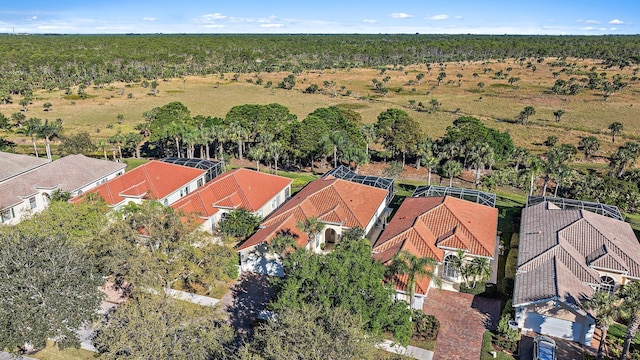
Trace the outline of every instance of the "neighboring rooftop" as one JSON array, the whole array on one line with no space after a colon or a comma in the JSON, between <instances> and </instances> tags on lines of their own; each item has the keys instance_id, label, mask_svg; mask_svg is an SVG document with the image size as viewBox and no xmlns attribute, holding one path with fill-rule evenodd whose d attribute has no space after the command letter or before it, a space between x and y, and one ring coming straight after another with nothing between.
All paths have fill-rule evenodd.
<instances>
[{"instance_id":1,"label":"neighboring rooftop","mask_svg":"<svg viewBox=\"0 0 640 360\"><path fill-rule=\"evenodd\" d=\"M292 184L292 179L282 177L259 172L243 168L239 168L225 173L217 177L202 187L174 203L171 207L190 213L194 213L207 218L217 213L219 208L245 208L252 212L256 212L285 188Z\"/></svg>"},{"instance_id":2,"label":"neighboring rooftop","mask_svg":"<svg viewBox=\"0 0 640 360\"><path fill-rule=\"evenodd\" d=\"M66 192L74 192L96 181L125 168L125 164L91 158L81 155L69 155L34 169L19 176L14 177L0 184L0 209L13 206L21 202L25 198L36 194L38 189L59 189Z\"/></svg>"},{"instance_id":3,"label":"neighboring rooftop","mask_svg":"<svg viewBox=\"0 0 640 360\"><path fill-rule=\"evenodd\" d=\"M11 178L19 175L49 163L49 161L45 158L40 158L32 156L9 153L4 152L0 152L0 183Z\"/></svg>"},{"instance_id":4,"label":"neighboring rooftop","mask_svg":"<svg viewBox=\"0 0 640 360\"><path fill-rule=\"evenodd\" d=\"M407 251L419 257L430 257L441 263L444 259L445 250L462 250L471 255L482 256L491 258L495 257L495 247L497 230L498 212L496 208L449 196L441 197L419 197L405 198L395 215L373 247L374 258L386 264L390 262L395 254L403 250ZM397 276L390 280L399 290L404 290L406 286L406 276ZM424 277L419 283L417 291L424 294L430 281Z\"/></svg>"},{"instance_id":5,"label":"neighboring rooftop","mask_svg":"<svg viewBox=\"0 0 640 360\"><path fill-rule=\"evenodd\" d=\"M103 197L108 204L112 205L116 205L122 202L127 198L162 199L174 192L185 186L192 181L205 173L205 170L196 169L184 166L171 164L154 160L140 166L97 187L87 193L96 193Z\"/></svg>"},{"instance_id":6,"label":"neighboring rooftop","mask_svg":"<svg viewBox=\"0 0 640 360\"><path fill-rule=\"evenodd\" d=\"M223 164L220 162L204 159L188 158L183 158L170 157L162 159L160 161L172 164L185 166L205 170L206 172L205 179L206 183L220 175L224 172Z\"/></svg>"},{"instance_id":7,"label":"neighboring rooftop","mask_svg":"<svg viewBox=\"0 0 640 360\"><path fill-rule=\"evenodd\" d=\"M518 258L518 264L514 294L514 305L523 304L546 299L557 299L577 305L584 299L592 296L595 288L601 282L598 270L605 272L621 273L632 279L640 279L640 245L629 223L582 209L568 208L563 209L548 200L535 205L530 205L522 210Z\"/></svg>"},{"instance_id":8,"label":"neighboring rooftop","mask_svg":"<svg viewBox=\"0 0 640 360\"><path fill-rule=\"evenodd\" d=\"M297 228L297 222L314 217L323 222L339 224L349 228L358 227L365 229L380 207L386 200L388 192L383 189L335 178L331 175L325 176L308 184L262 223L261 228L251 237L239 246L239 251L271 240L278 231L290 231L297 236L297 241L300 246L305 246L309 237Z\"/></svg>"}]
</instances>

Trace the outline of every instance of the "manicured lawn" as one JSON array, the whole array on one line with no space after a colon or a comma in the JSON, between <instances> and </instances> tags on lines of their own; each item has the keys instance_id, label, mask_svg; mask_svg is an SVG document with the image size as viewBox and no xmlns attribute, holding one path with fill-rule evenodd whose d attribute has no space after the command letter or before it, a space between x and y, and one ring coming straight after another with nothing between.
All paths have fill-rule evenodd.
<instances>
[{"instance_id":1,"label":"manicured lawn","mask_svg":"<svg viewBox=\"0 0 640 360\"><path fill-rule=\"evenodd\" d=\"M124 161L127 165L125 172L127 172L135 168L148 162L150 161L147 159L125 158Z\"/></svg>"},{"instance_id":2,"label":"manicured lawn","mask_svg":"<svg viewBox=\"0 0 640 360\"><path fill-rule=\"evenodd\" d=\"M57 345L55 345L53 341L48 341L46 348L40 351L35 354L28 356L30 357L42 360L86 360L93 359L97 358L95 353L87 350L81 349L67 348L69 349L60 350Z\"/></svg>"}]
</instances>

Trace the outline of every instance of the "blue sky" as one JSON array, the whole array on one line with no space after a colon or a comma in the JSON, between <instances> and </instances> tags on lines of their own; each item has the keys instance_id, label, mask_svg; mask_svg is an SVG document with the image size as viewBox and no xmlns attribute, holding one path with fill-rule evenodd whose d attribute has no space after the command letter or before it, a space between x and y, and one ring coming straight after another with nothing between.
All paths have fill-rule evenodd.
<instances>
[{"instance_id":1,"label":"blue sky","mask_svg":"<svg viewBox=\"0 0 640 360\"><path fill-rule=\"evenodd\" d=\"M515 34L640 34L640 0L538 0L529 2L513 0L437 0L361 1L357 0L291 1L266 0L260 1L220 0L200 1L192 0L154 1L124 0L95 1L89 0L7 1L0 8L0 32L37 33L296 33L374 33Z\"/></svg>"}]
</instances>

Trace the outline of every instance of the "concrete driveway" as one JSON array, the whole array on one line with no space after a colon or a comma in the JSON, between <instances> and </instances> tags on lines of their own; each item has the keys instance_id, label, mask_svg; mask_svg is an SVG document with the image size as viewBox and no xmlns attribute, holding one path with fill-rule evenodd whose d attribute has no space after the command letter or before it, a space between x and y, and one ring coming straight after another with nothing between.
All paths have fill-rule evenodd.
<instances>
[{"instance_id":1,"label":"concrete driveway","mask_svg":"<svg viewBox=\"0 0 640 360\"><path fill-rule=\"evenodd\" d=\"M219 304L223 310L227 312L229 322L234 328L239 339L236 340L246 340L251 334L252 329L251 326L253 321L261 310L263 310L274 295L274 292L269 282L269 276L251 273L244 273L241 277L227 293L222 298Z\"/></svg>"},{"instance_id":2,"label":"concrete driveway","mask_svg":"<svg viewBox=\"0 0 640 360\"><path fill-rule=\"evenodd\" d=\"M423 307L424 312L435 316L440 321L440 329L438 334L434 351L434 360L457 360L480 359L481 351L483 333L494 328L500 316L500 301L498 300L484 298L468 294L432 288L429 292Z\"/></svg>"},{"instance_id":3,"label":"concrete driveway","mask_svg":"<svg viewBox=\"0 0 640 360\"><path fill-rule=\"evenodd\" d=\"M568 340L553 338L556 342L557 350L557 359L568 360L583 360L583 347L579 344ZM528 334L522 335L519 347L519 351L520 359L532 359L533 355L533 340L537 334L530 332Z\"/></svg>"}]
</instances>

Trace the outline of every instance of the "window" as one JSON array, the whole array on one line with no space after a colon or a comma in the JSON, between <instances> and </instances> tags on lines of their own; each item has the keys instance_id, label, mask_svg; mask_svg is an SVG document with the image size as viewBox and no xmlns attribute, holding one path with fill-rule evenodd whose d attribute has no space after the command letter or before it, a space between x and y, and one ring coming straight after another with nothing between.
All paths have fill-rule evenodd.
<instances>
[{"instance_id":1,"label":"window","mask_svg":"<svg viewBox=\"0 0 640 360\"><path fill-rule=\"evenodd\" d=\"M453 278L457 278L458 277L457 268L458 258L454 255L447 255L444 260L443 275L445 277Z\"/></svg>"},{"instance_id":2,"label":"window","mask_svg":"<svg viewBox=\"0 0 640 360\"><path fill-rule=\"evenodd\" d=\"M29 197L29 201L30 209L35 209L37 206L36 200L35 196L30 198Z\"/></svg>"},{"instance_id":3,"label":"window","mask_svg":"<svg viewBox=\"0 0 640 360\"><path fill-rule=\"evenodd\" d=\"M276 208L277 206L277 199L273 199L272 202L271 206L272 208Z\"/></svg>"},{"instance_id":4,"label":"window","mask_svg":"<svg viewBox=\"0 0 640 360\"><path fill-rule=\"evenodd\" d=\"M287 187L285 190L285 199L290 197L290 189Z\"/></svg>"},{"instance_id":5,"label":"window","mask_svg":"<svg viewBox=\"0 0 640 360\"><path fill-rule=\"evenodd\" d=\"M9 209L2 210L0 213L0 220L3 222L7 222L14 218L14 213L13 208L9 208Z\"/></svg>"},{"instance_id":6,"label":"window","mask_svg":"<svg viewBox=\"0 0 640 360\"><path fill-rule=\"evenodd\" d=\"M598 291L606 292L610 295L614 294L615 288L615 280L609 276L604 275L600 279L600 283L598 287Z\"/></svg>"},{"instance_id":7,"label":"window","mask_svg":"<svg viewBox=\"0 0 640 360\"><path fill-rule=\"evenodd\" d=\"M170 205L169 204L168 199L165 198L163 201L163 205L166 206Z\"/></svg>"},{"instance_id":8,"label":"window","mask_svg":"<svg viewBox=\"0 0 640 360\"><path fill-rule=\"evenodd\" d=\"M203 179L198 179L197 182L197 187L199 187L203 186Z\"/></svg>"}]
</instances>

